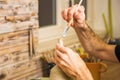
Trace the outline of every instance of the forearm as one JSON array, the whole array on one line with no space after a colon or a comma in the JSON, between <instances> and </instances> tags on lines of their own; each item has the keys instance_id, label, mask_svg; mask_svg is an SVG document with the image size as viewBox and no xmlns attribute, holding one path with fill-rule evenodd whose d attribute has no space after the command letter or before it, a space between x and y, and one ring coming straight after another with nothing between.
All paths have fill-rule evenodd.
<instances>
[{"instance_id":1,"label":"forearm","mask_svg":"<svg viewBox=\"0 0 120 80\"><path fill-rule=\"evenodd\" d=\"M75 30L82 45L85 49L86 51L92 53L90 54L96 53L94 52L99 51L105 48L106 47L106 43L101 40L92 30L87 24L82 25L85 27L81 28L83 27L75 27ZM94 54L94 55L95 55L96 54Z\"/></svg>"},{"instance_id":2,"label":"forearm","mask_svg":"<svg viewBox=\"0 0 120 80\"><path fill-rule=\"evenodd\" d=\"M87 52L99 58L107 60L116 61L117 61L117 59L114 53L114 51L115 45L109 45L104 42L98 35L93 32L95 31L91 31L93 30L85 23L86 24L82 25L84 27L79 26L81 27L76 26L78 27L75 27L75 30L83 47L84 47Z\"/></svg>"}]
</instances>

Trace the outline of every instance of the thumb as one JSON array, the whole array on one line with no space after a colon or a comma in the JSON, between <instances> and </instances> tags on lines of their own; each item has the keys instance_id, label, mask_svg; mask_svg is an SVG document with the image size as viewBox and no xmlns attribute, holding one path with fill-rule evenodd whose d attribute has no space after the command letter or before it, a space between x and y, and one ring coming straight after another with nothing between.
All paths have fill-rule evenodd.
<instances>
[{"instance_id":1,"label":"thumb","mask_svg":"<svg viewBox=\"0 0 120 80\"><path fill-rule=\"evenodd\" d=\"M58 42L62 48L64 46L63 39L61 37Z\"/></svg>"}]
</instances>

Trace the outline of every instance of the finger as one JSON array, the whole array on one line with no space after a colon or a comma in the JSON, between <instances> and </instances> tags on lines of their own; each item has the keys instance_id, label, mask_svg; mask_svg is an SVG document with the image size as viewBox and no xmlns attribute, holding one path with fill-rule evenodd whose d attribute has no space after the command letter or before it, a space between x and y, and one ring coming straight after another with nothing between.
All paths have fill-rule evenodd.
<instances>
[{"instance_id":1,"label":"finger","mask_svg":"<svg viewBox=\"0 0 120 80\"><path fill-rule=\"evenodd\" d=\"M66 48L65 47L60 45L61 44L57 44L56 46L57 47L55 48L61 52L66 53Z\"/></svg>"},{"instance_id":2,"label":"finger","mask_svg":"<svg viewBox=\"0 0 120 80\"><path fill-rule=\"evenodd\" d=\"M66 64L66 63L60 56L56 55L53 59L55 61L53 61L56 65L61 66L65 66Z\"/></svg>"},{"instance_id":3,"label":"finger","mask_svg":"<svg viewBox=\"0 0 120 80\"><path fill-rule=\"evenodd\" d=\"M76 22L81 23L83 23L85 20L85 15L86 14L82 13L77 12L74 17Z\"/></svg>"},{"instance_id":4,"label":"finger","mask_svg":"<svg viewBox=\"0 0 120 80\"><path fill-rule=\"evenodd\" d=\"M63 10L61 14L62 14L63 19L67 21L67 15L68 9L64 9L66 10Z\"/></svg>"},{"instance_id":5,"label":"finger","mask_svg":"<svg viewBox=\"0 0 120 80\"><path fill-rule=\"evenodd\" d=\"M61 52L57 50L56 51L56 56L58 56L61 60L65 61L67 58L68 57L67 54Z\"/></svg>"},{"instance_id":6,"label":"finger","mask_svg":"<svg viewBox=\"0 0 120 80\"><path fill-rule=\"evenodd\" d=\"M68 7L68 11L67 16L68 16L67 21L69 22L73 17L73 15L75 11L76 6L74 6L69 8Z\"/></svg>"},{"instance_id":7,"label":"finger","mask_svg":"<svg viewBox=\"0 0 120 80\"><path fill-rule=\"evenodd\" d=\"M86 11L85 10L84 6L80 6L78 9L78 11L82 12Z\"/></svg>"},{"instance_id":8,"label":"finger","mask_svg":"<svg viewBox=\"0 0 120 80\"><path fill-rule=\"evenodd\" d=\"M74 14L74 19L81 23L81 21L84 21L85 20L85 16L84 11L85 10L83 6L80 6L78 10L78 12L77 10Z\"/></svg>"},{"instance_id":9,"label":"finger","mask_svg":"<svg viewBox=\"0 0 120 80\"><path fill-rule=\"evenodd\" d=\"M56 57L55 58L56 58L56 60L58 60L59 63L60 63L60 61L62 61L67 64L67 60L68 60L68 55L61 52L60 51L56 50ZM59 60L58 59L59 59Z\"/></svg>"}]
</instances>

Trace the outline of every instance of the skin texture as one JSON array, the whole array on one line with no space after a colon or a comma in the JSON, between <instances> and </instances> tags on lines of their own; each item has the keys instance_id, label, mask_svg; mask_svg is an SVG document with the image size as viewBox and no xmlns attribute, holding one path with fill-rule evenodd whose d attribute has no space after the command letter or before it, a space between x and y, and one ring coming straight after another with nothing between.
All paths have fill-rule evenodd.
<instances>
[{"instance_id":1,"label":"skin texture","mask_svg":"<svg viewBox=\"0 0 120 80\"><path fill-rule=\"evenodd\" d=\"M56 49L56 54L53 60L54 62L55 63L69 76L74 80L93 80L93 79L87 67L86 68L86 64L84 62L77 53L74 52L70 49L66 47L62 46L59 44L57 44Z\"/></svg>"},{"instance_id":2,"label":"skin texture","mask_svg":"<svg viewBox=\"0 0 120 80\"><path fill-rule=\"evenodd\" d=\"M118 62L118 61L115 55L115 46L117 45L109 45L104 42L100 37L93 32L91 28L87 25L85 21L85 17L84 10L85 10L83 6L80 6L78 10L77 11L73 11L75 10L73 9L77 7L77 5L70 7L62 11L62 16L64 20L68 22L72 19L73 19L71 24L71 28L72 26L76 32L78 36L79 40L86 51L90 54L98 58L110 61L117 62ZM86 66L86 65L79 55L78 54L74 52L70 49L59 44L57 44L56 47L56 54L52 59L53 62L57 65L69 76L73 78L73 80L93 80L92 76L91 75L91 74Z\"/></svg>"}]
</instances>

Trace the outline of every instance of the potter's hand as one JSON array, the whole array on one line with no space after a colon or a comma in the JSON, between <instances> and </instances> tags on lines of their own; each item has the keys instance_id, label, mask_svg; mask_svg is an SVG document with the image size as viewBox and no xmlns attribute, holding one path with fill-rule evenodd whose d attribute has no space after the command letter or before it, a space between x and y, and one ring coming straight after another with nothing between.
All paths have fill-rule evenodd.
<instances>
[{"instance_id":1,"label":"potter's hand","mask_svg":"<svg viewBox=\"0 0 120 80\"><path fill-rule=\"evenodd\" d=\"M53 62L57 65L69 76L75 80L93 80L91 74L86 66L86 64L84 62L77 53L74 52L70 49L66 47L62 46L59 44L57 44L56 50L56 54L54 58L53 57Z\"/></svg>"},{"instance_id":2,"label":"potter's hand","mask_svg":"<svg viewBox=\"0 0 120 80\"><path fill-rule=\"evenodd\" d=\"M85 18L84 7L82 6L81 5L77 11L75 10L77 7L77 5L72 6L74 7L70 7L62 11L62 15L63 19L67 21L68 22L72 19L73 19L71 25L73 27L79 27L84 28L85 26Z\"/></svg>"}]
</instances>

